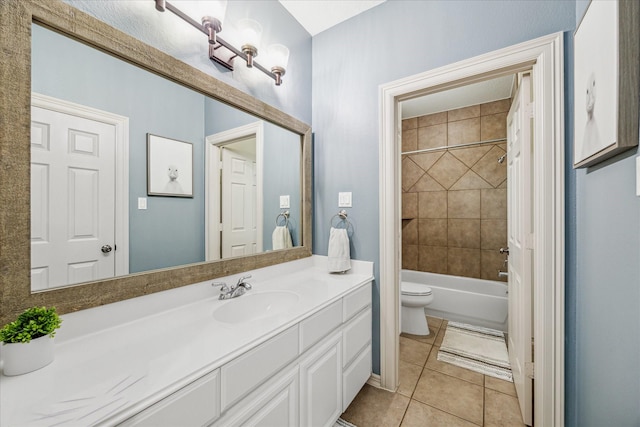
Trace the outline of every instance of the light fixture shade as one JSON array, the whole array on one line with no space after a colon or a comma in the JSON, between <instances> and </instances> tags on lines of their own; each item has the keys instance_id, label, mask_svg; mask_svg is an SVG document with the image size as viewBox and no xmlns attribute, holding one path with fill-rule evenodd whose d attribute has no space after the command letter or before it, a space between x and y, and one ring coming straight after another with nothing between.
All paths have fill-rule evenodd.
<instances>
[{"instance_id":1,"label":"light fixture shade","mask_svg":"<svg viewBox=\"0 0 640 427\"><path fill-rule=\"evenodd\" d=\"M218 19L222 23L223 23L227 7L227 0L171 0L171 3L182 11L196 22L200 22L203 17L207 16Z\"/></svg>"},{"instance_id":2,"label":"light fixture shade","mask_svg":"<svg viewBox=\"0 0 640 427\"><path fill-rule=\"evenodd\" d=\"M288 65L289 55L289 49L285 46L281 44L273 44L268 47L268 54L269 62L272 68L280 68L286 70Z\"/></svg>"},{"instance_id":3,"label":"light fixture shade","mask_svg":"<svg viewBox=\"0 0 640 427\"><path fill-rule=\"evenodd\" d=\"M252 19L245 18L238 21L237 26L240 32L240 40L243 45L253 46L256 50L259 46L262 34L262 27L260 23Z\"/></svg>"}]
</instances>

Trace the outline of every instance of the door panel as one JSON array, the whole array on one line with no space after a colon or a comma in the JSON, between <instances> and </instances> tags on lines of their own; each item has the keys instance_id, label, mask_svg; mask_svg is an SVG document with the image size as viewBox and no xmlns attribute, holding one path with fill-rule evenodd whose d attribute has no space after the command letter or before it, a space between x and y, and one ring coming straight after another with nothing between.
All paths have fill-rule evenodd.
<instances>
[{"instance_id":1,"label":"door panel","mask_svg":"<svg viewBox=\"0 0 640 427\"><path fill-rule=\"evenodd\" d=\"M531 242L533 234L531 210L531 202L533 193L531 175L532 166L531 119L530 75L523 75L522 80L507 118L508 154L508 242L509 246L508 281L509 356L516 390L524 422L532 426L533 398L532 378L527 374L527 368L532 362L532 304L532 251Z\"/></svg>"},{"instance_id":2,"label":"door panel","mask_svg":"<svg viewBox=\"0 0 640 427\"><path fill-rule=\"evenodd\" d=\"M222 147L222 257L249 255L255 253L257 248L256 207L257 202L256 195L256 167L255 154L250 154L242 150L234 149L233 143ZM254 147L256 138L252 138Z\"/></svg>"},{"instance_id":3,"label":"door panel","mask_svg":"<svg viewBox=\"0 0 640 427\"><path fill-rule=\"evenodd\" d=\"M100 248L105 245L115 246L115 151L116 130L112 125L38 107L32 107L31 174L31 222L32 238L31 243L32 289L37 290L111 277L115 276L115 259L113 252L103 253Z\"/></svg>"}]
</instances>

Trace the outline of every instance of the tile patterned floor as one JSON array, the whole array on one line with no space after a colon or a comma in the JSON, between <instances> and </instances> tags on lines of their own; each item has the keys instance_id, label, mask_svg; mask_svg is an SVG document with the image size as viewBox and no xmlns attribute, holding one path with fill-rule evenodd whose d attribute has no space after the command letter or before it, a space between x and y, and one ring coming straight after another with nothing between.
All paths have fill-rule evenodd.
<instances>
[{"instance_id":1,"label":"tile patterned floor","mask_svg":"<svg viewBox=\"0 0 640 427\"><path fill-rule=\"evenodd\" d=\"M472 427L476 426L499 427L524 427L521 417L513 383L487 376L446 363L437 361L437 355L448 321L431 317L427 318L431 332L430 336L417 336L401 333L399 371L400 383L397 391L393 393L365 385L342 416L343 419L352 423L359 427Z\"/></svg>"}]
</instances>

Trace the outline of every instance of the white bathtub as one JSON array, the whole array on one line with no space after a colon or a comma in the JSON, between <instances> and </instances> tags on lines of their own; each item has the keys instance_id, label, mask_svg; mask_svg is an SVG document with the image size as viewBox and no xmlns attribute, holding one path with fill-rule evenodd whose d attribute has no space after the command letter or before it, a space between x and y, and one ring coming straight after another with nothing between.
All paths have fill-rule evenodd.
<instances>
[{"instance_id":1,"label":"white bathtub","mask_svg":"<svg viewBox=\"0 0 640 427\"><path fill-rule=\"evenodd\" d=\"M507 331L507 316L508 312L507 291L507 283L503 282L471 278L408 270L401 270L401 281L425 284L431 288L435 299L425 310L427 315L446 319L500 330Z\"/></svg>"}]
</instances>

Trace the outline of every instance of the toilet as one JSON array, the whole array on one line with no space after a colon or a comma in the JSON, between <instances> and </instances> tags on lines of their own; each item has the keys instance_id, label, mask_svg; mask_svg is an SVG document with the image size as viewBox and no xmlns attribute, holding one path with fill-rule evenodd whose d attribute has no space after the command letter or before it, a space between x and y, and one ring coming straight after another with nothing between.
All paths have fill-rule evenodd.
<instances>
[{"instance_id":1,"label":"toilet","mask_svg":"<svg viewBox=\"0 0 640 427\"><path fill-rule=\"evenodd\" d=\"M401 282L401 332L415 335L429 335L429 329L425 315L424 308L433 301L432 289L423 284L408 282Z\"/></svg>"}]
</instances>

